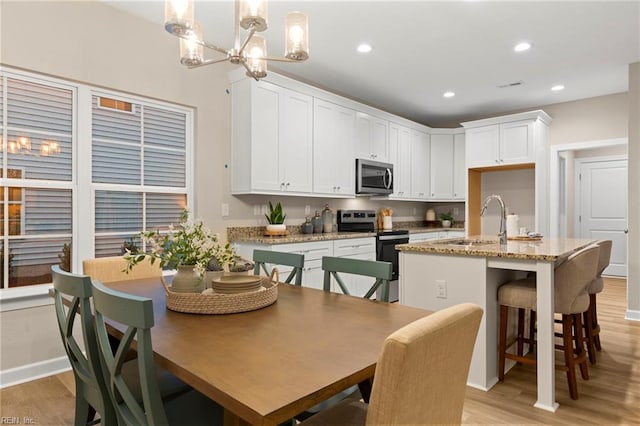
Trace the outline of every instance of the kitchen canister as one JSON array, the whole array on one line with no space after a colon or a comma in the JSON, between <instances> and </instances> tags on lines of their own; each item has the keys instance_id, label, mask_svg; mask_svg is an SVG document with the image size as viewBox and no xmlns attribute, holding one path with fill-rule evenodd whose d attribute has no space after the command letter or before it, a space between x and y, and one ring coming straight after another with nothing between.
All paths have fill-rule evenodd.
<instances>
[{"instance_id":1,"label":"kitchen canister","mask_svg":"<svg viewBox=\"0 0 640 426\"><path fill-rule=\"evenodd\" d=\"M319 211L315 210L315 216L313 217L311 221L313 226L313 233L322 233L323 229L323 225L321 216L320 215Z\"/></svg>"},{"instance_id":2,"label":"kitchen canister","mask_svg":"<svg viewBox=\"0 0 640 426\"><path fill-rule=\"evenodd\" d=\"M326 204L324 210L323 208L322 214L323 232L327 233L332 232L333 228L333 213L330 208L328 204Z\"/></svg>"},{"instance_id":3,"label":"kitchen canister","mask_svg":"<svg viewBox=\"0 0 640 426\"><path fill-rule=\"evenodd\" d=\"M519 216L515 214L511 213L511 214L507 215L506 228L507 236L508 238L517 237L519 234Z\"/></svg>"},{"instance_id":4,"label":"kitchen canister","mask_svg":"<svg viewBox=\"0 0 640 426\"><path fill-rule=\"evenodd\" d=\"M426 212L426 221L430 222L431 221L435 221L436 219L436 214L434 209L428 209Z\"/></svg>"}]
</instances>

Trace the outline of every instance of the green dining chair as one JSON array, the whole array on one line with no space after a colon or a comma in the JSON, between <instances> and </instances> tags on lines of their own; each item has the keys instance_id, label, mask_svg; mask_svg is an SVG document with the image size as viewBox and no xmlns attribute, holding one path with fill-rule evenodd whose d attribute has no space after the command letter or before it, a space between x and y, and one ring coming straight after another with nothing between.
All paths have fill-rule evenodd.
<instances>
[{"instance_id":1,"label":"green dining chair","mask_svg":"<svg viewBox=\"0 0 640 426\"><path fill-rule=\"evenodd\" d=\"M260 275L260 269L262 269L268 277L271 273L271 271L267 270L266 264L289 266L293 268L292 270L284 282L290 284L295 277L295 285L301 286L302 280L302 276L304 264L304 254L288 253L255 249L253 253L253 260L255 265L254 270L254 275Z\"/></svg>"},{"instance_id":2,"label":"green dining chair","mask_svg":"<svg viewBox=\"0 0 640 426\"><path fill-rule=\"evenodd\" d=\"M102 425L117 425L116 415L108 393L104 379L99 357L91 307L92 286L90 277L74 275L62 270L56 265L51 267L53 281L56 317L63 344L71 365L75 381L75 426L92 424L97 411ZM76 321L80 323L83 344L86 351L84 352L73 334ZM64 303L67 297L68 306Z\"/></svg>"},{"instance_id":3,"label":"green dining chair","mask_svg":"<svg viewBox=\"0 0 640 426\"><path fill-rule=\"evenodd\" d=\"M171 399L163 401L156 375L151 337L151 329L154 324L153 303L151 299L124 293L108 288L98 281L93 281L93 294L96 324L96 330L100 356L105 368L106 385L118 419L118 424L127 425L197 425L204 424L213 425L223 425L223 409L213 401L194 390ZM122 373L122 366L126 355L135 339L138 356L136 360L138 367L141 398L137 398L134 392ZM114 321L127 327L115 352L112 352L106 326L108 320Z\"/></svg>"},{"instance_id":4,"label":"green dining chair","mask_svg":"<svg viewBox=\"0 0 640 426\"><path fill-rule=\"evenodd\" d=\"M382 291L381 300L387 302L389 301L389 283L392 278L392 263L387 262L324 256L322 259L322 268L324 271L324 291L330 291L331 276L333 276L342 292L347 295L351 295L346 285L339 275L339 273L347 273L375 278L375 282L363 297L369 299L375 294L377 289L381 287Z\"/></svg>"}]
</instances>

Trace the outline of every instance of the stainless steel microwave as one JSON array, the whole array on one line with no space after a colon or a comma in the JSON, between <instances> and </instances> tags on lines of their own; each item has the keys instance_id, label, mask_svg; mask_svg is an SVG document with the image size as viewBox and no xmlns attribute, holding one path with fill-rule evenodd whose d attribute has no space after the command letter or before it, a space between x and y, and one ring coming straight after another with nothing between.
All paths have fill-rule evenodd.
<instances>
[{"instance_id":1,"label":"stainless steel microwave","mask_svg":"<svg viewBox=\"0 0 640 426\"><path fill-rule=\"evenodd\" d=\"M393 194L393 164L374 161L363 159L356 159L356 194L363 195L370 194L368 195Z\"/></svg>"}]
</instances>

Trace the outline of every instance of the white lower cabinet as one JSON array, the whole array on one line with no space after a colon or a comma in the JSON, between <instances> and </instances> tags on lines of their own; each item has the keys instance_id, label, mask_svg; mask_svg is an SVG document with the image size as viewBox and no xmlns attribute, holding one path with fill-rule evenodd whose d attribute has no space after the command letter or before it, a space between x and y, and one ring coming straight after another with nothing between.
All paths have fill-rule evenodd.
<instances>
[{"instance_id":1,"label":"white lower cabinet","mask_svg":"<svg viewBox=\"0 0 640 426\"><path fill-rule=\"evenodd\" d=\"M425 241L442 239L453 238L461 238L465 236L465 230L444 230L446 231L438 230L440 231L424 232L414 233L410 233L409 239L409 243L417 243Z\"/></svg>"},{"instance_id":2,"label":"white lower cabinet","mask_svg":"<svg viewBox=\"0 0 640 426\"><path fill-rule=\"evenodd\" d=\"M376 260L376 245L374 236L369 238L360 238L334 241L334 256L344 258L366 260ZM349 274L339 274L341 278L348 290L350 295L359 297L363 297L373 284L374 279L369 277L365 277ZM332 292L342 293L337 282L332 278L331 287Z\"/></svg>"},{"instance_id":3,"label":"white lower cabinet","mask_svg":"<svg viewBox=\"0 0 640 426\"><path fill-rule=\"evenodd\" d=\"M319 289L323 289L323 272L321 266L321 260L323 256L333 256L333 241L320 241L316 242L311 242L284 244L274 244L270 245L250 243L234 243L233 247L242 258L253 259L253 250L257 249L290 253L303 254L305 258L302 277L302 286ZM280 265L276 265L279 271L281 281L284 281L291 271L291 267ZM268 265L269 270L275 265Z\"/></svg>"},{"instance_id":4,"label":"white lower cabinet","mask_svg":"<svg viewBox=\"0 0 640 426\"><path fill-rule=\"evenodd\" d=\"M323 290L324 272L322 268L322 256L331 256L367 260L375 260L376 254L375 237L347 239L283 244L234 243L233 246L239 255L247 259L253 259L253 250L257 249L290 253L304 254L305 258L302 279L302 286ZM340 274L351 295L363 297L373 283L373 279L349 274ZM279 271L281 281L285 280L292 268L286 266L276 265ZM337 284L332 278L331 291L342 293ZM269 270L275 265L268 265Z\"/></svg>"}]
</instances>

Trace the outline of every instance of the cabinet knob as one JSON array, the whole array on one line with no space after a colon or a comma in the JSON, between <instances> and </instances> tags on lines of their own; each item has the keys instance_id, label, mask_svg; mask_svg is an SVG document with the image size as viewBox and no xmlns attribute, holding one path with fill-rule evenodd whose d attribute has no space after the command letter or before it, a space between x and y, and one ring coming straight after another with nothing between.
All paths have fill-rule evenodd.
<instances>
[{"instance_id":1,"label":"cabinet knob","mask_svg":"<svg viewBox=\"0 0 640 426\"><path fill-rule=\"evenodd\" d=\"M288 181L286 184L286 186L287 188L290 184Z\"/></svg>"},{"instance_id":2,"label":"cabinet knob","mask_svg":"<svg viewBox=\"0 0 640 426\"><path fill-rule=\"evenodd\" d=\"M338 192L342 189L341 188L339 185L337 188Z\"/></svg>"},{"instance_id":3,"label":"cabinet knob","mask_svg":"<svg viewBox=\"0 0 640 426\"><path fill-rule=\"evenodd\" d=\"M499 160L497 159L494 161L497 163L499 163Z\"/></svg>"}]
</instances>

